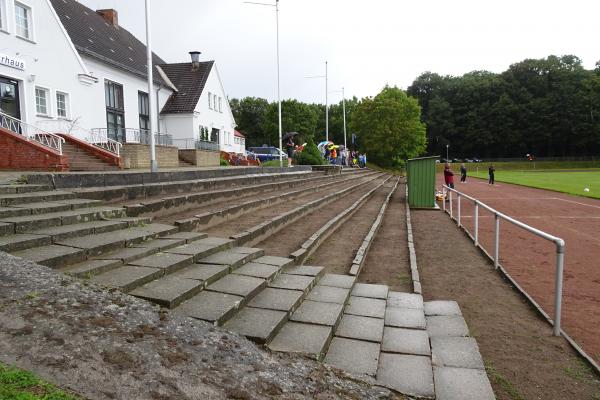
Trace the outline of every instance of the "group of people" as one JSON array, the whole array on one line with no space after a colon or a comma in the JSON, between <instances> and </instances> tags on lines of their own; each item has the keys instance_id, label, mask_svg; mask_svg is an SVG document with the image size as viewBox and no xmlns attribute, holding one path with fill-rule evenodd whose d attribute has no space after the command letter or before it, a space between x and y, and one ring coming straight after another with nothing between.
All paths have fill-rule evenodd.
<instances>
[{"instance_id":1,"label":"group of people","mask_svg":"<svg viewBox=\"0 0 600 400\"><path fill-rule=\"evenodd\" d=\"M444 179L446 186L451 187L449 188L454 188L454 173L451 169L449 163L446 163L444 170ZM495 169L493 165L494 164L490 164L488 168L488 184L493 185L495 182ZM467 168L463 162L460 167L460 171L461 177L460 182L465 184L467 177Z\"/></svg>"},{"instance_id":2,"label":"group of people","mask_svg":"<svg viewBox=\"0 0 600 400\"><path fill-rule=\"evenodd\" d=\"M366 168L367 158L366 153L360 153L355 150L351 150L342 145L337 145L330 141L328 141L319 143L318 147L322 155L327 161L329 163L333 165L337 165L361 168Z\"/></svg>"}]
</instances>

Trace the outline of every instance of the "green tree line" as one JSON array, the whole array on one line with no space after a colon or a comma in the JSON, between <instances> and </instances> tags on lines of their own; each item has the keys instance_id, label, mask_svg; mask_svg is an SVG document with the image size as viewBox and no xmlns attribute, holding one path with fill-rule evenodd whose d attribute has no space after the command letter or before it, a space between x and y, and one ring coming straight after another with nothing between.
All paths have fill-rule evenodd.
<instances>
[{"instance_id":1,"label":"green tree line","mask_svg":"<svg viewBox=\"0 0 600 400\"><path fill-rule=\"evenodd\" d=\"M368 159L383 167L400 167L406 158L417 156L425 150L425 126L420 120L420 107L416 99L408 97L404 91L395 87L386 87L374 98L367 97L360 100L355 97L346 100L347 141L348 147L367 154ZM246 136L246 147L267 145L278 146L278 106L276 102L269 102L263 98L247 97L242 99L231 99L230 103L237 125L237 129ZM282 105L282 132L299 132L296 143L312 142L316 143L325 140L325 106L321 104L308 104L293 100L283 100ZM343 104L340 102L329 106L329 138L337 144L344 144ZM356 143L352 143L352 134L357 138Z\"/></svg>"},{"instance_id":2,"label":"green tree line","mask_svg":"<svg viewBox=\"0 0 600 400\"><path fill-rule=\"evenodd\" d=\"M596 70L586 70L577 56L568 55L560 57L552 56L542 59L527 59L511 65L506 71L498 74L485 71L474 71L458 77L426 72L418 77L407 90L408 94L418 99L422 109L421 120L427 124L428 154L444 155L448 143L452 155L459 158L476 157L486 158L507 157L522 157L528 153L540 157L591 156L600 154L600 62L596 64Z\"/></svg>"}]
</instances>

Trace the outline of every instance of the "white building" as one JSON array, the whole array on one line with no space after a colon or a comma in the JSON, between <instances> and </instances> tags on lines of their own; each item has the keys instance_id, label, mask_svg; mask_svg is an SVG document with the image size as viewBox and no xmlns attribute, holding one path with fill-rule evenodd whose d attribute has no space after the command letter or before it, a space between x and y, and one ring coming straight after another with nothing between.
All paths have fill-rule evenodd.
<instances>
[{"instance_id":1,"label":"white building","mask_svg":"<svg viewBox=\"0 0 600 400\"><path fill-rule=\"evenodd\" d=\"M146 46L119 24L116 10L91 10L75 0L0 0L0 106L4 113L50 131L62 132L76 125L86 129L70 131L84 139L92 129L120 142L144 142L148 141L149 114L146 55ZM192 76L192 64L168 64L155 54L153 59L154 67L154 90L157 95L157 125L159 132L171 134L177 139L201 139L201 127L209 130L209 138L219 142L222 150L233 151L235 124L214 62L199 64L208 64L201 88L186 86L186 78ZM197 101L185 113L180 98L192 90L200 93ZM184 76L180 78L173 74L177 66L189 66L180 70ZM167 143L170 138L159 134L159 143Z\"/></svg>"},{"instance_id":2,"label":"white building","mask_svg":"<svg viewBox=\"0 0 600 400\"><path fill-rule=\"evenodd\" d=\"M159 71L167 82L171 83L172 87L176 88L161 110L161 121L166 131L173 136L173 143L182 148L189 148L192 144L201 142L197 145L204 146L202 142L207 141L218 142L220 150L227 152L239 152L239 147L236 143L234 132L236 126L230 106L225 94L215 61L202 62L198 60L199 52L191 52L192 63L163 64L158 66Z\"/></svg>"}]
</instances>

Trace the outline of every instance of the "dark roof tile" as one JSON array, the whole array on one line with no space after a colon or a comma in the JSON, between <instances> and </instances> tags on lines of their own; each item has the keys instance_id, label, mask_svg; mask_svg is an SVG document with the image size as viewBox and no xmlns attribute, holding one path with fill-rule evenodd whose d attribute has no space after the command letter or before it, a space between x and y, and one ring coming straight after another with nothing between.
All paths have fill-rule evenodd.
<instances>
[{"instance_id":1,"label":"dark roof tile","mask_svg":"<svg viewBox=\"0 0 600 400\"><path fill-rule=\"evenodd\" d=\"M179 91L172 93L162 109L161 113L190 113L194 111L202 93L207 80L215 61L200 62L198 68L193 71L191 63L162 64L160 67Z\"/></svg>"},{"instance_id":2,"label":"dark roof tile","mask_svg":"<svg viewBox=\"0 0 600 400\"><path fill-rule=\"evenodd\" d=\"M75 0L51 0L52 5L60 19L76 49L81 55L85 55L121 69L145 78L147 77L146 46L127 30L120 26L116 27L107 23L102 16ZM166 62L153 52L153 65L163 64ZM154 78L156 82L164 83L155 68L154 71Z\"/></svg>"}]
</instances>

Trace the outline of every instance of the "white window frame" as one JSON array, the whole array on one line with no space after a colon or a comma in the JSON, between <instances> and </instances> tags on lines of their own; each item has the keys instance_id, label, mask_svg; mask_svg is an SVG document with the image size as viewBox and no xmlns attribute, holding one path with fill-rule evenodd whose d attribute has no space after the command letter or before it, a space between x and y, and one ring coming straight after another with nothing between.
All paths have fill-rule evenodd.
<instances>
[{"instance_id":1,"label":"white window frame","mask_svg":"<svg viewBox=\"0 0 600 400\"><path fill-rule=\"evenodd\" d=\"M51 116L50 109L51 111L51 91L49 88L41 86L35 86L34 90L35 100L36 115L40 116L49 117ZM46 105L45 103L46 113L40 112L38 109L38 96L37 92L38 90L42 91L45 93L45 97Z\"/></svg>"},{"instance_id":2,"label":"white window frame","mask_svg":"<svg viewBox=\"0 0 600 400\"><path fill-rule=\"evenodd\" d=\"M209 109L212 109L212 93L210 92L208 92L208 105Z\"/></svg>"},{"instance_id":3,"label":"white window frame","mask_svg":"<svg viewBox=\"0 0 600 400\"><path fill-rule=\"evenodd\" d=\"M7 5L6 0L0 0L0 31L4 32L5 33L9 33L8 20L9 19L8 14L8 9Z\"/></svg>"},{"instance_id":4,"label":"white window frame","mask_svg":"<svg viewBox=\"0 0 600 400\"><path fill-rule=\"evenodd\" d=\"M15 33L16 37L26 40L34 42L35 40L34 32L33 13L33 8L29 5L23 2L19 1L14 1L14 8L13 13L14 11ZM21 35L18 33L19 29L19 24L17 18L17 14L16 12L18 6L26 10L27 14L27 31L28 35L26 36Z\"/></svg>"},{"instance_id":5,"label":"white window frame","mask_svg":"<svg viewBox=\"0 0 600 400\"><path fill-rule=\"evenodd\" d=\"M56 91L55 93L56 105L56 114L57 118L62 119L69 119L71 114L70 111L70 97L69 93L61 91ZM59 102L58 97L59 95L63 95L65 99L64 109L65 111L65 115L61 116L59 112Z\"/></svg>"}]
</instances>

